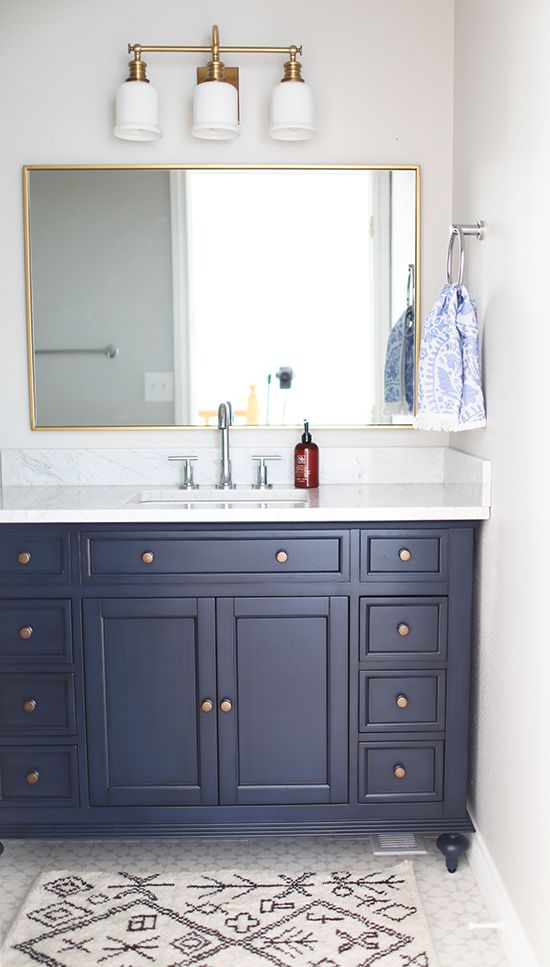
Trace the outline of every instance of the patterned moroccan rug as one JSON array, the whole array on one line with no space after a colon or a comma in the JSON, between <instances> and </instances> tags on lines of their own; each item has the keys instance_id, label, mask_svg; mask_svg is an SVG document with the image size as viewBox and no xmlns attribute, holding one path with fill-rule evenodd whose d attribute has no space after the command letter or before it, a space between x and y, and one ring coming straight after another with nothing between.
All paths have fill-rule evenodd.
<instances>
[{"instance_id":1,"label":"patterned moroccan rug","mask_svg":"<svg viewBox=\"0 0 550 967\"><path fill-rule=\"evenodd\" d=\"M36 880L7 938L0 959L2 967L29 967L33 962L54 967L135 967L151 965L158 967L226 967L371 967L435 967L436 960L421 907L411 864L407 861L391 869L380 869L365 873L337 872L310 873L220 872L204 874L77 873L65 871L45 873Z\"/></svg>"}]
</instances>

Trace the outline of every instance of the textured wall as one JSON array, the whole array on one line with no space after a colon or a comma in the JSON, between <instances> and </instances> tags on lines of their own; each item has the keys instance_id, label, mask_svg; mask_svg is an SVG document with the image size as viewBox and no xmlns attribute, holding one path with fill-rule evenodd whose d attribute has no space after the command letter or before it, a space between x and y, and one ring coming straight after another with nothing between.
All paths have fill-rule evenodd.
<instances>
[{"instance_id":1,"label":"textured wall","mask_svg":"<svg viewBox=\"0 0 550 967\"><path fill-rule=\"evenodd\" d=\"M493 461L493 519L482 527L477 608L477 643L475 701L476 730L472 796L476 818L541 964L550 964L546 932L550 900L547 875L550 852L548 743L550 734L550 706L545 693L550 676L550 639L548 619L550 525L548 507L549 434L545 425L548 406L547 308L550 133L548 121L550 4L541 0L461 0L456 4L454 185L453 218L465 221L487 219L487 240L467 242L467 276L482 309L486 385L489 428L460 436L453 444Z\"/></svg>"},{"instance_id":2,"label":"textured wall","mask_svg":"<svg viewBox=\"0 0 550 967\"><path fill-rule=\"evenodd\" d=\"M452 0L342 0L336 5L325 0L191 0L163 0L162 5L138 0L47 0L3 0L0 45L5 82L1 90L4 137L0 163L0 207L3 223L0 245L2 355L0 361L0 446L147 446L186 445L182 432L30 433L28 415L20 167L25 163L266 161L417 162L423 167L423 290L425 306L438 289L443 271L451 192ZM319 136L313 142L286 144L269 140L266 131L268 97L281 71L281 58L241 57L243 132L238 142L199 142L190 135L190 98L196 66L203 58L148 55L151 78L161 93L165 139L151 144L133 144L116 140L111 134L114 90L126 74L128 40L155 43L206 43L214 20L220 24L222 43L257 44L304 43L304 74L317 95ZM441 445L445 436L382 431L340 433L329 430L319 442L395 445ZM187 444L214 445L214 431L188 437ZM294 443L295 431L268 437L268 444ZM259 433L251 445L263 445Z\"/></svg>"}]
</instances>

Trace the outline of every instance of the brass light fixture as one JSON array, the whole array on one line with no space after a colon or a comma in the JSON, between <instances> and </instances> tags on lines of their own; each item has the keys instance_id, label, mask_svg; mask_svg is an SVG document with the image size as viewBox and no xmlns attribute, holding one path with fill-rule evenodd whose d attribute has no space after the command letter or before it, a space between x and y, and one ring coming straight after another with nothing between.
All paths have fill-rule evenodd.
<instances>
[{"instance_id":1,"label":"brass light fixture","mask_svg":"<svg viewBox=\"0 0 550 967\"><path fill-rule=\"evenodd\" d=\"M303 48L294 45L274 47L220 46L218 26L212 27L212 41L210 46L168 46L128 44L128 52L134 56L129 63L129 74L125 82L120 85L116 94L116 120L113 132L117 138L135 141L151 141L162 137L159 121L159 104L158 93L146 76L146 64L142 59L143 52L166 53L211 53L207 66L197 68L197 83L193 93L193 118L192 133L195 137L211 140L229 140L237 137L240 131L239 100L239 69L232 67L226 67L219 56L226 53L288 54L282 80L274 89L271 102L270 136L278 140L308 140L316 134L312 92L301 76L301 65L297 59Z\"/></svg>"}]
</instances>

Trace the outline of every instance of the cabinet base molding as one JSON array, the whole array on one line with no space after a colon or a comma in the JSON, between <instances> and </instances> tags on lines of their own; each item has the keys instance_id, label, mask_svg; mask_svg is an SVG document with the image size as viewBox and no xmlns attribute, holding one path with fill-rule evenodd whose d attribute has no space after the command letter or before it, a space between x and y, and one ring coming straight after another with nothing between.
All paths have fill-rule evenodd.
<instances>
[{"instance_id":1,"label":"cabinet base molding","mask_svg":"<svg viewBox=\"0 0 550 967\"><path fill-rule=\"evenodd\" d=\"M211 823L159 823L149 822L142 824L51 823L10 825L9 829L0 827L0 838L4 840L24 838L83 838L113 838L128 839L158 837L171 838L188 837L290 836L358 836L392 832L414 832L435 835L442 833L476 831L469 816L459 820L417 820L404 823L400 821L373 821L280 823L276 822L222 823L218 821Z\"/></svg>"}]
</instances>

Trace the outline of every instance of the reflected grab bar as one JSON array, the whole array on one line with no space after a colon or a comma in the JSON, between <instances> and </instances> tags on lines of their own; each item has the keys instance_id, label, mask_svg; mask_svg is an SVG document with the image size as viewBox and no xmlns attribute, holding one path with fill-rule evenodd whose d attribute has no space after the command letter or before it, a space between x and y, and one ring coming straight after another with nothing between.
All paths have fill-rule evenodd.
<instances>
[{"instance_id":1,"label":"reflected grab bar","mask_svg":"<svg viewBox=\"0 0 550 967\"><path fill-rule=\"evenodd\" d=\"M86 354L103 355L111 359L115 358L119 353L119 349L114 345L110 344L105 347L98 349L75 348L59 349L36 349L34 354Z\"/></svg>"}]
</instances>

